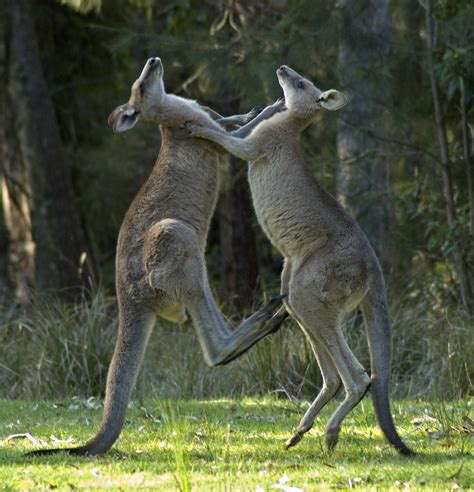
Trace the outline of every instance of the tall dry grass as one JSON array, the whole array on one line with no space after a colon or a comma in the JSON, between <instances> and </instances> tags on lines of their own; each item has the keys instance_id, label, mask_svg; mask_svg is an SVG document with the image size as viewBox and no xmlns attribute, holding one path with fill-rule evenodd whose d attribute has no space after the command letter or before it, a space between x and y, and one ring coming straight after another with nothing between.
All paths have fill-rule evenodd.
<instances>
[{"instance_id":1,"label":"tall dry grass","mask_svg":"<svg viewBox=\"0 0 474 492\"><path fill-rule=\"evenodd\" d=\"M115 339L117 315L115 300L99 292L90 300L71 305L54 298L37 297L27 306L4 306L0 311L0 396L10 398L60 398L73 395L85 397L102 395ZM278 333L262 341L245 355L228 366L211 369L205 365L192 324L181 327L159 321L155 328L137 386L138 396L158 395L163 397L202 398L214 396L275 393L291 398L314 397L321 383L319 372L309 345L296 324L290 319ZM405 299L392 306L394 340L392 386L393 394L398 397L457 398L472 392L473 370L472 356L474 352L473 319L459 309L442 313L431 310L428 306ZM364 328L360 315L354 314L347 319L345 329L351 347L366 367L370 366Z\"/></svg>"}]
</instances>

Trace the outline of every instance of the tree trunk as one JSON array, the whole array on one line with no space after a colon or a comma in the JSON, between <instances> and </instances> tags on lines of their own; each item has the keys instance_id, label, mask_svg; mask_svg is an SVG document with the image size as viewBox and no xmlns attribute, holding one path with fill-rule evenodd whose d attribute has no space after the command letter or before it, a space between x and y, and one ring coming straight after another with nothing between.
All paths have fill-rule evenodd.
<instances>
[{"instance_id":1,"label":"tree trunk","mask_svg":"<svg viewBox=\"0 0 474 492\"><path fill-rule=\"evenodd\" d=\"M222 254L221 271L220 296L231 300L233 305L241 312L248 312L254 305L254 298L257 287L258 277L258 266L255 236L253 228L253 211L247 178L247 164L232 156L224 157L224 161L221 192L218 207L219 235Z\"/></svg>"},{"instance_id":2,"label":"tree trunk","mask_svg":"<svg viewBox=\"0 0 474 492\"><path fill-rule=\"evenodd\" d=\"M441 107L441 103L437 81L435 76L433 50L434 52L433 39L434 33L431 0L425 0L426 39L428 66L435 117L436 126L441 158L441 167L443 183L443 193L447 215L447 221L450 228L455 227L456 213L452 180L450 166L449 150L444 117ZM473 296L469 278L468 266L462 253L459 248L455 244L455 251L453 255L456 273L460 285L460 289L463 305L469 309L473 308Z\"/></svg>"},{"instance_id":3,"label":"tree trunk","mask_svg":"<svg viewBox=\"0 0 474 492\"><path fill-rule=\"evenodd\" d=\"M254 215L250 192L247 177L248 168L246 163L232 156L223 156L221 168L221 191L218 206L219 235L222 255L219 295L229 300L242 314L250 311L254 305L254 298L257 287L258 277L258 265L255 233L253 229ZM234 98L227 98L231 101L222 108L222 113L226 115L235 114L239 111L239 101Z\"/></svg>"},{"instance_id":4,"label":"tree trunk","mask_svg":"<svg viewBox=\"0 0 474 492\"><path fill-rule=\"evenodd\" d=\"M0 198L3 194L2 190L3 186L4 167L6 148L6 139L5 134L7 129L6 112L6 75L7 71L6 64L6 46L7 34L5 5L2 3L0 6L0 114L4 115L0 120ZM3 219L3 215L0 215L0 299L8 289L9 285L7 271L8 260L7 262L9 244L8 231Z\"/></svg>"},{"instance_id":5,"label":"tree trunk","mask_svg":"<svg viewBox=\"0 0 474 492\"><path fill-rule=\"evenodd\" d=\"M391 94L391 85L386 65L390 49L391 35L391 21L389 9L389 0L355 2L339 1L341 18L338 59L338 69L340 88L348 94L350 101L339 117L337 143L339 162L337 174L337 195L342 204L353 214L368 236L372 244L387 268L388 255L384 254L384 243L391 219L395 216L390 212L390 179L388 150L387 145L377 139L377 135L384 136L390 120Z\"/></svg>"},{"instance_id":6,"label":"tree trunk","mask_svg":"<svg viewBox=\"0 0 474 492\"><path fill-rule=\"evenodd\" d=\"M72 187L70 164L61 140L58 124L42 68L37 38L28 0L10 0L9 5L11 28L9 60L9 77L8 86L10 99L15 108L14 125L19 145L18 159L13 162L12 176L18 179L19 188L11 185L8 190L8 197L17 204L30 231L18 235L18 241L24 243L24 250L30 252L34 249L35 261L35 287L62 290L67 294L75 294L84 286L90 286L90 273L84 236ZM9 230L12 237L17 233L13 230Z\"/></svg>"},{"instance_id":7,"label":"tree trunk","mask_svg":"<svg viewBox=\"0 0 474 492\"><path fill-rule=\"evenodd\" d=\"M5 110L4 114L5 130L2 136L2 159L3 163L2 196L4 219L9 235L9 240L7 260L7 274L12 285L15 299L23 303L29 298L30 290L34 283L34 243L32 239L30 197L26 187L26 170L19 151L18 142L13 128L12 107L5 93Z\"/></svg>"},{"instance_id":8,"label":"tree trunk","mask_svg":"<svg viewBox=\"0 0 474 492\"><path fill-rule=\"evenodd\" d=\"M467 178L468 190L469 212L469 222L471 235L474 235L474 160L471 155L471 141L468 121L468 117L465 98L465 93L462 89L460 99L462 123L463 154Z\"/></svg>"},{"instance_id":9,"label":"tree trunk","mask_svg":"<svg viewBox=\"0 0 474 492\"><path fill-rule=\"evenodd\" d=\"M27 300L34 276L34 247L31 235L31 218L28 200L28 195L25 188L25 167L21 158L14 129L13 110L7 91L8 79L8 62L7 49L9 33L5 6L3 3L0 12L1 16L0 27L0 90L1 112L3 116L0 121L0 132L1 192L5 234L2 239L2 269L13 290L14 297L22 302Z\"/></svg>"}]
</instances>

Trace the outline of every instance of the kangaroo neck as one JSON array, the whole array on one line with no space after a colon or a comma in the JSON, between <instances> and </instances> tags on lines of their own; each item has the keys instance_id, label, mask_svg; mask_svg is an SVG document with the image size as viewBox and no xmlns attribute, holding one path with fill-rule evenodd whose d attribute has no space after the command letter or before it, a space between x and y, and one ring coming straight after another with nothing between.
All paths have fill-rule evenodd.
<instances>
[{"instance_id":1,"label":"kangaroo neck","mask_svg":"<svg viewBox=\"0 0 474 492\"><path fill-rule=\"evenodd\" d=\"M307 128L312 122L316 116L315 114L308 116L302 116L290 110L288 110L282 114L284 114L283 122L282 123L286 129L286 133L290 134L294 138L299 139L301 132Z\"/></svg>"}]
</instances>

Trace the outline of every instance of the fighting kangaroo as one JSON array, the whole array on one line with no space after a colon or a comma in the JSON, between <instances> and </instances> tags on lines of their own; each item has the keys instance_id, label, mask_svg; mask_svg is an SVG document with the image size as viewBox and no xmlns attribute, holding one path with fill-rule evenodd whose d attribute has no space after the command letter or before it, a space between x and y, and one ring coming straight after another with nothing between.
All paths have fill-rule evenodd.
<instances>
[{"instance_id":1,"label":"fighting kangaroo","mask_svg":"<svg viewBox=\"0 0 474 492\"><path fill-rule=\"evenodd\" d=\"M277 70L278 81L283 90L287 109L265 119L265 110L259 115L263 121L249 133L244 126L232 134L225 134L221 129L192 123L185 124L192 136L205 138L219 144L228 151L241 159L249 161L249 181L257 217L264 231L285 258L281 292L288 295L286 305L289 312L297 321L310 343L322 373L323 387L301 420L294 435L285 443L287 448L296 445L311 428L318 413L335 395L342 384L345 390L345 398L331 417L326 428L326 441L329 448L336 446L343 418L359 403L371 384L372 399L379 424L388 441L404 455L414 454L400 439L394 425L389 404L389 383L391 359L391 331L383 276L379 262L366 236L355 221L334 198L317 184L304 161L300 147L300 133L311 123L322 108L333 111L342 108L347 102L345 95L335 89L323 92L286 65ZM371 361L371 379L348 346L341 330L342 317L359 306L362 310L367 330Z\"/></svg>"},{"instance_id":2,"label":"fighting kangaroo","mask_svg":"<svg viewBox=\"0 0 474 492\"><path fill-rule=\"evenodd\" d=\"M159 155L150 176L133 201L122 224L118 239L116 262L116 287L119 310L118 337L108 374L102 425L96 436L83 446L74 448L38 450L30 453L36 455L64 451L76 455L96 455L106 452L118 438L122 428L127 407L145 349L157 316L178 323L186 320L185 308L193 321L206 362L211 366L226 364L240 355L265 336L277 330L287 314L282 305L282 312L275 314L281 306L281 296L274 299L265 307L246 320L234 331L226 324L215 303L208 282L204 256L206 237L218 195L218 148L206 141L189 139L180 127L185 119L218 129L222 128L212 118L218 119L224 124L246 123L249 118L240 116L225 118L193 101L165 93L162 64L160 58L150 58L132 87L130 101L112 111L109 121L115 132L122 132L133 127L139 119L160 124L162 143Z\"/></svg>"}]
</instances>

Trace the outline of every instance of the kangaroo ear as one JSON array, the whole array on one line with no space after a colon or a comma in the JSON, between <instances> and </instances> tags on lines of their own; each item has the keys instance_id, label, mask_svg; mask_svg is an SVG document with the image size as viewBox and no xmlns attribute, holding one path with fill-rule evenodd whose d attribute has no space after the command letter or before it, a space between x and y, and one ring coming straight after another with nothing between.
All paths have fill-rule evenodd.
<instances>
[{"instance_id":1,"label":"kangaroo ear","mask_svg":"<svg viewBox=\"0 0 474 492\"><path fill-rule=\"evenodd\" d=\"M339 110L347 104L348 100L347 96L341 92L337 91L338 90L331 89L320 94L318 101L321 107L328 110L333 111Z\"/></svg>"},{"instance_id":2,"label":"kangaroo ear","mask_svg":"<svg viewBox=\"0 0 474 492\"><path fill-rule=\"evenodd\" d=\"M128 104L125 104L118 107L109 115L108 122L109 125L112 126L114 132L117 133L123 132L132 128L136 123L138 119L140 112L134 107Z\"/></svg>"}]
</instances>

